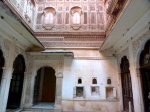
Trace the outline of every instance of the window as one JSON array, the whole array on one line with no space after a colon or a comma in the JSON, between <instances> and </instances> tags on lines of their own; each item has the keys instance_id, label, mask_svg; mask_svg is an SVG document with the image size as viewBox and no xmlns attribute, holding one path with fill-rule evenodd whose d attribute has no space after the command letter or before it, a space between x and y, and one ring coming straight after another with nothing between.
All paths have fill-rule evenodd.
<instances>
[{"instance_id":1,"label":"window","mask_svg":"<svg viewBox=\"0 0 150 112\"><path fill-rule=\"evenodd\" d=\"M75 12L73 15L73 24L80 24L80 13L79 12Z\"/></svg>"},{"instance_id":2,"label":"window","mask_svg":"<svg viewBox=\"0 0 150 112\"><path fill-rule=\"evenodd\" d=\"M80 25L81 23L81 19L82 9L80 7L76 6L72 8L71 7L71 12L72 20L71 20L73 25Z\"/></svg>"},{"instance_id":3,"label":"window","mask_svg":"<svg viewBox=\"0 0 150 112\"><path fill-rule=\"evenodd\" d=\"M44 21L45 24L53 24L54 19L53 14L54 13L49 12L45 14Z\"/></svg>"},{"instance_id":4,"label":"window","mask_svg":"<svg viewBox=\"0 0 150 112\"><path fill-rule=\"evenodd\" d=\"M55 16L56 12L54 8L50 7L48 7L44 9L43 20L43 24L46 25L53 25L55 21L53 20L55 20Z\"/></svg>"},{"instance_id":5,"label":"window","mask_svg":"<svg viewBox=\"0 0 150 112\"><path fill-rule=\"evenodd\" d=\"M95 77L92 81L92 84L97 84L97 79Z\"/></svg>"},{"instance_id":6,"label":"window","mask_svg":"<svg viewBox=\"0 0 150 112\"><path fill-rule=\"evenodd\" d=\"M111 79L109 77L107 80L107 84L111 84Z\"/></svg>"},{"instance_id":7,"label":"window","mask_svg":"<svg viewBox=\"0 0 150 112\"><path fill-rule=\"evenodd\" d=\"M78 80L78 84L82 84L82 79L80 77Z\"/></svg>"}]
</instances>

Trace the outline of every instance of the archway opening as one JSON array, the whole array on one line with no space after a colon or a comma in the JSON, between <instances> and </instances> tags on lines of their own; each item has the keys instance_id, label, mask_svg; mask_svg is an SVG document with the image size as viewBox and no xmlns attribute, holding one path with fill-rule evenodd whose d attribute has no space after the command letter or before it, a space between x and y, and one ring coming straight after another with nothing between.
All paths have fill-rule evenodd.
<instances>
[{"instance_id":1,"label":"archway opening","mask_svg":"<svg viewBox=\"0 0 150 112\"><path fill-rule=\"evenodd\" d=\"M1 82L3 73L4 61L5 63L2 50L0 48L0 88L1 86Z\"/></svg>"},{"instance_id":2,"label":"archway opening","mask_svg":"<svg viewBox=\"0 0 150 112\"><path fill-rule=\"evenodd\" d=\"M46 104L50 104L52 106L54 105L55 99L56 84L56 80L55 71L52 67L44 67L40 68L37 72L37 74L35 78L34 88L33 101L33 105L38 105L43 104L41 105Z\"/></svg>"},{"instance_id":3,"label":"archway opening","mask_svg":"<svg viewBox=\"0 0 150 112\"><path fill-rule=\"evenodd\" d=\"M140 65L141 77L142 91L144 104L145 110L145 112L147 112L149 107L150 99L149 100L148 96L150 93L150 40L148 40L145 45L144 50L141 52L140 57Z\"/></svg>"},{"instance_id":4,"label":"archway opening","mask_svg":"<svg viewBox=\"0 0 150 112\"><path fill-rule=\"evenodd\" d=\"M121 70L121 75L122 89L123 103L124 111L128 111L127 112L129 111L129 102L131 102L131 105L134 112L133 100L132 87L131 76L129 68L129 62L126 56L124 56L121 60L120 68Z\"/></svg>"},{"instance_id":5,"label":"archway opening","mask_svg":"<svg viewBox=\"0 0 150 112\"><path fill-rule=\"evenodd\" d=\"M23 85L24 77L25 67L25 63L24 59L22 55L18 55L15 60L13 64L13 67L14 71L13 72L11 81L10 86L8 100L7 105L7 109L16 109L20 107L21 100L22 94Z\"/></svg>"}]
</instances>

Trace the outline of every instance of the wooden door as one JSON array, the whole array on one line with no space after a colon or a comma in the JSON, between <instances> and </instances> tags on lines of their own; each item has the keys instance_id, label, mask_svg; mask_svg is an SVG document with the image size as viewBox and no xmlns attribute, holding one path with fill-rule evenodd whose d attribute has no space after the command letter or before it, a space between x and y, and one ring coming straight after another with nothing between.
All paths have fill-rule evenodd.
<instances>
[{"instance_id":1,"label":"wooden door","mask_svg":"<svg viewBox=\"0 0 150 112\"><path fill-rule=\"evenodd\" d=\"M34 88L33 101L33 105L35 105L39 103L40 87L41 75L41 68L40 71L39 69L35 78Z\"/></svg>"},{"instance_id":2,"label":"wooden door","mask_svg":"<svg viewBox=\"0 0 150 112\"><path fill-rule=\"evenodd\" d=\"M143 90L143 95L145 108L145 112L147 112L149 106L150 100L148 99L148 95L150 91L150 66L149 69L143 69L142 72L142 79L143 85L142 83L143 88L142 86Z\"/></svg>"},{"instance_id":3,"label":"wooden door","mask_svg":"<svg viewBox=\"0 0 150 112\"><path fill-rule=\"evenodd\" d=\"M129 67L129 62L126 56L124 56L121 61L121 66L120 64L121 71L121 75L122 89L123 103L124 110L127 112L129 111L129 102L131 102L132 110L133 111L134 111L133 98L132 89L132 85L130 72Z\"/></svg>"},{"instance_id":4,"label":"wooden door","mask_svg":"<svg viewBox=\"0 0 150 112\"><path fill-rule=\"evenodd\" d=\"M24 75L23 74L15 73L13 73L13 74L10 86L9 95L8 99L7 108L12 109L14 109L19 108L21 100L22 90Z\"/></svg>"},{"instance_id":5,"label":"wooden door","mask_svg":"<svg viewBox=\"0 0 150 112\"><path fill-rule=\"evenodd\" d=\"M150 38L146 43L144 47L144 50L141 52L140 57L139 63L140 63L141 78L142 86L143 100L144 102L145 112L148 112L148 110L150 103L150 99L148 99L148 97L150 90Z\"/></svg>"},{"instance_id":6,"label":"wooden door","mask_svg":"<svg viewBox=\"0 0 150 112\"><path fill-rule=\"evenodd\" d=\"M13 64L14 72L13 72L11 81L10 86L8 99L7 106L8 109L16 109L20 107L21 98L22 94L23 84L24 78L25 64L24 59L22 55L18 55L15 60Z\"/></svg>"},{"instance_id":7,"label":"wooden door","mask_svg":"<svg viewBox=\"0 0 150 112\"><path fill-rule=\"evenodd\" d=\"M55 97L56 83L55 71L51 68L49 67L45 67L45 71L44 76L43 83L42 98L42 102L55 102Z\"/></svg>"}]
</instances>

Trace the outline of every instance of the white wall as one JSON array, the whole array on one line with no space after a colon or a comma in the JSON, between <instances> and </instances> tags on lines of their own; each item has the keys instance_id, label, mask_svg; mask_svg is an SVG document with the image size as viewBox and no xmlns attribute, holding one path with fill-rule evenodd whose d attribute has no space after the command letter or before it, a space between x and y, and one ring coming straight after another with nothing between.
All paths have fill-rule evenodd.
<instances>
[{"instance_id":1,"label":"white wall","mask_svg":"<svg viewBox=\"0 0 150 112\"><path fill-rule=\"evenodd\" d=\"M86 111L90 111L90 109L93 104L93 103L97 103L98 107L96 111L105 111L106 107L108 112L113 112L118 111L118 103L117 105L118 100L114 98L115 99L106 99L106 92L105 87L109 87L108 86L118 89L118 76L116 59L115 58L104 60L103 60L86 60L70 59L66 59L65 58L64 63L63 82L62 93L63 104L64 110L68 110L85 111L84 108L88 108L87 109ZM85 90L85 98L73 98L73 88L76 86L84 86ZM91 87L92 85L95 86L99 86L99 91L100 95L98 96L92 96L91 93ZM97 77L97 84L92 84L92 76L93 77ZM110 85L107 84L107 78L110 77L112 81L112 84ZM82 84L78 84L78 78L81 77L82 79ZM78 105L78 103L83 103L83 105L81 107L76 105ZM111 106L109 106L114 104L116 106L112 107ZM101 105L103 105L104 109L101 108ZM108 102L112 102L113 100L113 104L112 104ZM71 106L67 106L68 103ZM72 108L70 110L70 107L74 107ZM71 103L74 102L73 104Z\"/></svg>"}]
</instances>

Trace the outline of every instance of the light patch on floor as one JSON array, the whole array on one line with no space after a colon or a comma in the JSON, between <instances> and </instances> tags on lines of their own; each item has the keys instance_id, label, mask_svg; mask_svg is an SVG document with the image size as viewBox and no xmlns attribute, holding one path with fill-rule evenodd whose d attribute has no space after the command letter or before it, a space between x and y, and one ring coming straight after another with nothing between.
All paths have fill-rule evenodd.
<instances>
[{"instance_id":1,"label":"light patch on floor","mask_svg":"<svg viewBox=\"0 0 150 112\"><path fill-rule=\"evenodd\" d=\"M31 107L33 108L30 109L54 109L54 103L41 102L36 105Z\"/></svg>"}]
</instances>

